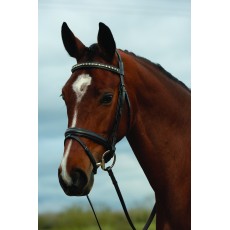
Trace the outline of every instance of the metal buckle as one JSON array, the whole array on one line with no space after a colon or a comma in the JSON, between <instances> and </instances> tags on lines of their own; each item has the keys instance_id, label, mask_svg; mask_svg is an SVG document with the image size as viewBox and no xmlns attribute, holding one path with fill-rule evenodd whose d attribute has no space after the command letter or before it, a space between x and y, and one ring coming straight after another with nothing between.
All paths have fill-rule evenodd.
<instances>
[{"instance_id":1,"label":"metal buckle","mask_svg":"<svg viewBox=\"0 0 230 230\"><path fill-rule=\"evenodd\" d=\"M107 171L111 169L112 169L115 164L116 160L116 155L114 152L113 157L113 161L111 165L107 167L106 167L104 158L106 155L107 154L111 151L109 150L108 150L102 155L102 159L101 162L97 163L97 166L102 168L102 170Z\"/></svg>"}]
</instances>

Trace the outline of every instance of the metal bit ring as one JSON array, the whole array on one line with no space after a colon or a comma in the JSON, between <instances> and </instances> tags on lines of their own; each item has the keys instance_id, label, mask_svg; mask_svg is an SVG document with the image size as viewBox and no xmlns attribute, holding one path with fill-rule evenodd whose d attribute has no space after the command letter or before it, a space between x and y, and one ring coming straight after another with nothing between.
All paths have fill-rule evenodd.
<instances>
[{"instance_id":1,"label":"metal bit ring","mask_svg":"<svg viewBox=\"0 0 230 230\"><path fill-rule=\"evenodd\" d=\"M114 152L113 157L113 161L111 165L107 167L106 168L105 163L104 156L105 158L106 154L110 152L110 150L108 150L103 154L102 159L102 160L100 164L100 165L102 169L102 170L107 171L110 169L112 169L115 164L116 160L116 155Z\"/></svg>"}]
</instances>

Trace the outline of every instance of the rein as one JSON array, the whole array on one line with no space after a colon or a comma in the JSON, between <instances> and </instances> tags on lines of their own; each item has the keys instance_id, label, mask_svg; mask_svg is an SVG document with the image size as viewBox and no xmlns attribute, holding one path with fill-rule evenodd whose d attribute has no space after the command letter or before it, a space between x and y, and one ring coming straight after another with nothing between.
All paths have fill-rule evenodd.
<instances>
[{"instance_id":1,"label":"rein","mask_svg":"<svg viewBox=\"0 0 230 230\"><path fill-rule=\"evenodd\" d=\"M119 53L116 51L118 57L119 65L119 69L113 66L95 62L82 63L74 65L71 69L72 73L79 69L93 68L97 68L113 72L119 75L120 77L119 92L117 105L114 124L113 125L112 131L108 139L105 138L98 134L88 130L81 128L76 127L72 128L68 128L65 133L64 145L67 139L72 139L78 142L85 151L91 162L93 167L93 173L96 174L99 166L105 171L107 171L111 179L117 193L123 209L127 219L132 229L135 230L134 226L128 212L117 182L113 173L112 168L116 161L116 157L115 153L116 149L117 133L125 101L127 102L128 108L128 114L129 118L128 131L130 127L130 116L131 114L130 103L127 91L126 92L124 81L124 68L122 60ZM106 151L103 155L101 162L96 162L92 153L85 144L79 137L84 137L89 139L105 147ZM156 204L155 204L147 221L143 229L143 230L147 230L151 223L156 213ZM98 225L99 229L102 229L99 222L92 204L87 194L87 198L91 207ZM113 161L111 166L105 167L105 163L107 163L113 157Z\"/></svg>"}]
</instances>

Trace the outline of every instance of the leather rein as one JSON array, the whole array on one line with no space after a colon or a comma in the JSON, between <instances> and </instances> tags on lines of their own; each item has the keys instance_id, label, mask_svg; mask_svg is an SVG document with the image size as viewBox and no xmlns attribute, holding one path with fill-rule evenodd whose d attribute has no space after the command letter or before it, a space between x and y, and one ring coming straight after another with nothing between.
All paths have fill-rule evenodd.
<instances>
[{"instance_id":1,"label":"leather rein","mask_svg":"<svg viewBox=\"0 0 230 230\"><path fill-rule=\"evenodd\" d=\"M113 72L120 76L119 91L117 106L116 111L115 120L113 126L112 131L108 139L105 138L98 134L88 130L81 128L76 127L72 128L68 128L65 133L64 145L67 139L72 139L78 142L84 150L90 160L93 167L93 173L96 174L99 166L105 171L107 171L113 183L119 198L125 214L128 221L132 229L135 229L126 207L125 203L114 175L112 169L116 161L116 157L115 153L116 149L117 133L119 126L124 105L126 100L128 107L128 114L129 118L128 131L130 127L130 116L131 114L130 103L127 91L126 92L124 81L124 68L122 60L120 54L116 51L117 57L118 55L119 69L113 66L95 62L90 62L82 63L74 65L71 69L72 73L79 69L97 68ZM92 153L85 144L79 137L87 138L105 147L106 151L103 155L101 162L97 163ZM155 204L147 221L143 229L143 230L147 230L151 223L156 213L156 204ZM91 202L87 194L87 198L91 207L98 225L99 229L102 229L99 222ZM111 166L106 167L105 165L112 157L113 159Z\"/></svg>"}]
</instances>

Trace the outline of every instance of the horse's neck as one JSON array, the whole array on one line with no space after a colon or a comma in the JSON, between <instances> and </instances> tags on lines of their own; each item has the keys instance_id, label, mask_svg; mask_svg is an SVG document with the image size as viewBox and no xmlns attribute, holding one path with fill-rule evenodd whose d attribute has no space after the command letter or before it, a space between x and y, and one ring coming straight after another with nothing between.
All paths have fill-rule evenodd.
<instances>
[{"instance_id":1,"label":"horse's neck","mask_svg":"<svg viewBox=\"0 0 230 230\"><path fill-rule=\"evenodd\" d=\"M190 92L185 89L176 82L169 78L156 67L150 65L146 67L141 63L136 63L136 68L129 67L130 71L126 76L128 84L127 89L135 93L131 94L132 116L132 127L127 138L141 166L154 190L159 189L167 184L171 173L177 174L172 176L176 177L183 172L180 171L182 165L186 167L190 164L190 158L189 154L190 150ZM129 61L126 64L128 70Z\"/></svg>"}]
</instances>

